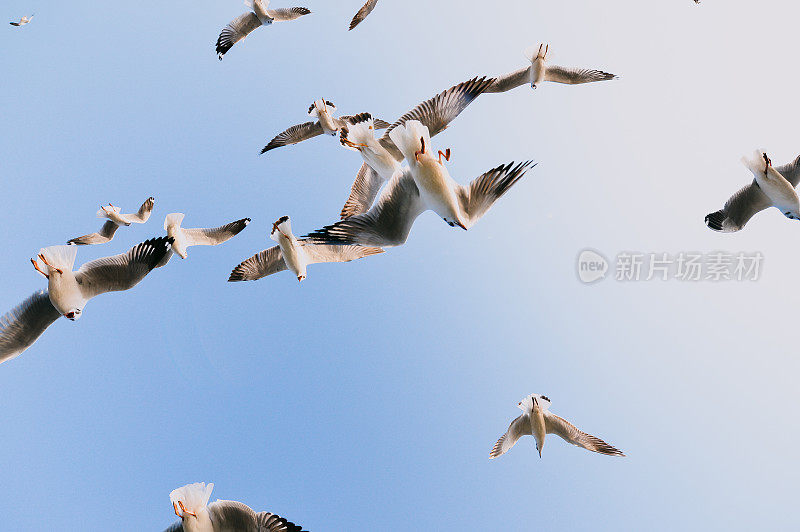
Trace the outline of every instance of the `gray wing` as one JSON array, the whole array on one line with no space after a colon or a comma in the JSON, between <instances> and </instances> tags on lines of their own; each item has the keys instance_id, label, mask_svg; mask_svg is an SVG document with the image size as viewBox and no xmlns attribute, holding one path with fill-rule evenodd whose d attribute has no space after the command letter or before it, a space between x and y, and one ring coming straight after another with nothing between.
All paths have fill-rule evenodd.
<instances>
[{"instance_id":1,"label":"gray wing","mask_svg":"<svg viewBox=\"0 0 800 532\"><path fill-rule=\"evenodd\" d=\"M135 246L126 253L102 258L84 264L75 274L76 280L84 297L88 299L103 293L130 289L137 284L153 269L158 265L171 249L172 238L162 237L148 240Z\"/></svg>"},{"instance_id":2,"label":"gray wing","mask_svg":"<svg viewBox=\"0 0 800 532\"><path fill-rule=\"evenodd\" d=\"M261 512L256 514L257 524L259 532L304 532L303 527L295 524L277 515L267 512Z\"/></svg>"},{"instance_id":3,"label":"gray wing","mask_svg":"<svg viewBox=\"0 0 800 532\"><path fill-rule=\"evenodd\" d=\"M785 165L775 168L781 175L791 183L793 187L797 187L800 182L800 155L793 161Z\"/></svg>"},{"instance_id":4,"label":"gray wing","mask_svg":"<svg viewBox=\"0 0 800 532\"><path fill-rule=\"evenodd\" d=\"M346 125L346 123L358 123L357 115L342 115L338 120L339 126ZM375 130L379 130L389 128L391 124L381 119L372 116ZM369 113L361 113L361 115L372 115Z\"/></svg>"},{"instance_id":5,"label":"gray wing","mask_svg":"<svg viewBox=\"0 0 800 532\"><path fill-rule=\"evenodd\" d=\"M257 520L255 512L248 506L240 502L234 501L219 500L208 505L209 516L215 532L248 532L257 530Z\"/></svg>"},{"instance_id":6,"label":"gray wing","mask_svg":"<svg viewBox=\"0 0 800 532\"><path fill-rule=\"evenodd\" d=\"M184 529L182 525L182 520L178 520L169 527L168 528L163 531L165 532L184 532Z\"/></svg>"},{"instance_id":7,"label":"gray wing","mask_svg":"<svg viewBox=\"0 0 800 532\"><path fill-rule=\"evenodd\" d=\"M359 214L367 212L372 205L380 190L385 181L367 164L363 163L351 188L350 194L340 214L341 219L346 219Z\"/></svg>"},{"instance_id":8,"label":"gray wing","mask_svg":"<svg viewBox=\"0 0 800 532\"><path fill-rule=\"evenodd\" d=\"M377 4L378 0L368 0L359 10L350 22L349 31L352 30L366 18L373 10Z\"/></svg>"},{"instance_id":9,"label":"gray wing","mask_svg":"<svg viewBox=\"0 0 800 532\"><path fill-rule=\"evenodd\" d=\"M47 290L38 291L0 318L0 363L4 362L19 355L34 343L52 323L58 319L60 314L51 303Z\"/></svg>"},{"instance_id":10,"label":"gray wing","mask_svg":"<svg viewBox=\"0 0 800 532\"><path fill-rule=\"evenodd\" d=\"M276 148L298 143L320 135L324 132L321 124L318 122L308 122L293 126L281 133L277 135L261 150L261 154Z\"/></svg>"},{"instance_id":11,"label":"gray wing","mask_svg":"<svg viewBox=\"0 0 800 532\"><path fill-rule=\"evenodd\" d=\"M496 458L504 454L513 447L518 440L524 435L531 435L529 415L523 414L512 421L506 433L499 438L490 452L490 459Z\"/></svg>"},{"instance_id":12,"label":"gray wing","mask_svg":"<svg viewBox=\"0 0 800 532\"><path fill-rule=\"evenodd\" d=\"M545 80L548 81L569 84L579 84L591 82L603 81L615 79L616 75L597 70L577 68L568 68L555 65L548 65L546 69Z\"/></svg>"},{"instance_id":13,"label":"gray wing","mask_svg":"<svg viewBox=\"0 0 800 532\"><path fill-rule=\"evenodd\" d=\"M626 456L621 451L592 435L582 432L570 423L556 415L547 411L544 413L546 433L557 435L566 441L572 444L597 453L616 456Z\"/></svg>"},{"instance_id":14,"label":"gray wing","mask_svg":"<svg viewBox=\"0 0 800 532\"><path fill-rule=\"evenodd\" d=\"M133 214L126 214L122 216L126 217L131 223L145 223L149 218L152 212L154 205L154 197L149 197L141 206L137 213Z\"/></svg>"},{"instance_id":15,"label":"gray wing","mask_svg":"<svg viewBox=\"0 0 800 532\"><path fill-rule=\"evenodd\" d=\"M276 21L289 21L294 20L304 15L311 14L310 10L304 7L293 7L289 8L281 8L273 10L267 10L267 14Z\"/></svg>"},{"instance_id":16,"label":"gray wing","mask_svg":"<svg viewBox=\"0 0 800 532\"><path fill-rule=\"evenodd\" d=\"M754 179L750 184L737 191L726 203L723 209L706 215L705 222L710 229L721 232L733 232L741 230L755 214L773 205L768 197L763 193Z\"/></svg>"},{"instance_id":17,"label":"gray wing","mask_svg":"<svg viewBox=\"0 0 800 532\"><path fill-rule=\"evenodd\" d=\"M216 44L216 51L220 61L231 47L263 24L261 22L255 13L252 11L241 15L232 21L221 31Z\"/></svg>"},{"instance_id":18,"label":"gray wing","mask_svg":"<svg viewBox=\"0 0 800 532\"><path fill-rule=\"evenodd\" d=\"M528 161L514 166L513 162L505 165L501 165L485 173L473 181L467 186L461 186L457 191L457 196L462 210L468 217L467 227L470 227L487 212L494 203L498 199L523 177L527 170L536 165Z\"/></svg>"},{"instance_id":19,"label":"gray wing","mask_svg":"<svg viewBox=\"0 0 800 532\"><path fill-rule=\"evenodd\" d=\"M526 84L530 83L531 71L530 73L531 66L529 65L511 73L496 77L493 83L484 90L485 93L493 93L504 92Z\"/></svg>"},{"instance_id":20,"label":"gray wing","mask_svg":"<svg viewBox=\"0 0 800 532\"><path fill-rule=\"evenodd\" d=\"M408 169L405 168L390 180L376 203L368 212L354 216L313 232L306 237L313 243L330 244L352 244L365 246L388 247L402 245L407 239L414 222L419 215L427 209L422 200L418 189Z\"/></svg>"},{"instance_id":21,"label":"gray wing","mask_svg":"<svg viewBox=\"0 0 800 532\"><path fill-rule=\"evenodd\" d=\"M236 266L231 273L228 280L229 282L258 280L264 277L288 269L284 260L279 246L278 245L258 253Z\"/></svg>"},{"instance_id":22,"label":"gray wing","mask_svg":"<svg viewBox=\"0 0 800 532\"><path fill-rule=\"evenodd\" d=\"M89 234L71 239L66 243L69 245L93 245L106 243L113 239L115 233L119 226L115 222L108 220L103 225L100 231L95 233Z\"/></svg>"},{"instance_id":23,"label":"gray wing","mask_svg":"<svg viewBox=\"0 0 800 532\"><path fill-rule=\"evenodd\" d=\"M428 127L431 137L441 132L473 101L488 87L494 83L495 78L477 77L445 90L432 98L420 104L405 114L388 128L384 135L380 140L381 144L394 155L398 161L404 158L389 137L389 133L398 126L410 120L417 120Z\"/></svg>"},{"instance_id":24,"label":"gray wing","mask_svg":"<svg viewBox=\"0 0 800 532\"><path fill-rule=\"evenodd\" d=\"M232 238L242 231L251 221L248 217L216 228L195 228L183 229L183 234L186 239L186 246L205 245L214 246L222 243Z\"/></svg>"},{"instance_id":25,"label":"gray wing","mask_svg":"<svg viewBox=\"0 0 800 532\"><path fill-rule=\"evenodd\" d=\"M369 247L354 245L333 245L315 244L308 242L302 242L303 249L309 259L308 263L348 262L369 256L379 254L384 252L383 248L375 247Z\"/></svg>"}]
</instances>

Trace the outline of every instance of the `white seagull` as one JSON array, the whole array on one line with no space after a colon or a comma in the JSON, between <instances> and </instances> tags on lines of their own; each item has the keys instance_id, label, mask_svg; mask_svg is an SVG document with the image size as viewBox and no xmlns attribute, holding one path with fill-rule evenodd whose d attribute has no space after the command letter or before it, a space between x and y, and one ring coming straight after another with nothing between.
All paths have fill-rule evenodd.
<instances>
[{"instance_id":1,"label":"white seagull","mask_svg":"<svg viewBox=\"0 0 800 532\"><path fill-rule=\"evenodd\" d=\"M220 61L230 48L260 26L270 25L275 21L290 21L311 13L309 9L302 7L281 8L273 10L268 9L269 0L246 0L245 3L252 11L241 15L232 21L223 29L218 38L216 46L216 51Z\"/></svg>"},{"instance_id":2,"label":"white seagull","mask_svg":"<svg viewBox=\"0 0 800 532\"><path fill-rule=\"evenodd\" d=\"M141 206L137 213L129 214L121 214L120 208L109 203L108 206L100 206L100 210L96 213L98 218L106 218L107 220L101 228L100 231L72 239L68 241L68 245L93 245L106 243L113 239L115 233L120 226L129 226L133 223L144 224L149 218L154 206L154 198L150 196Z\"/></svg>"},{"instance_id":3,"label":"white seagull","mask_svg":"<svg viewBox=\"0 0 800 532\"><path fill-rule=\"evenodd\" d=\"M24 16L17 22L10 22L11 25L19 27L22 26L26 25L31 22L31 21L34 16L33 14L29 16Z\"/></svg>"},{"instance_id":4,"label":"white seagull","mask_svg":"<svg viewBox=\"0 0 800 532\"><path fill-rule=\"evenodd\" d=\"M303 528L277 515L267 512L256 513L248 506L240 502L221 500L208 504L214 484L194 483L179 488L170 492L170 499L175 513L181 520L167 528L164 532L303 532Z\"/></svg>"},{"instance_id":5,"label":"white seagull","mask_svg":"<svg viewBox=\"0 0 800 532\"><path fill-rule=\"evenodd\" d=\"M517 404L524 413L512 421L507 432L497 441L490 453L490 459L496 458L504 454L513 447L520 437L533 434L540 459L546 434L554 434L572 444L594 452L608 455L625 457L624 453L596 437L581 431L567 421L549 411L550 401L545 395L531 394Z\"/></svg>"},{"instance_id":6,"label":"white seagull","mask_svg":"<svg viewBox=\"0 0 800 532\"><path fill-rule=\"evenodd\" d=\"M336 106L331 102L323 98L313 102L309 108L308 115L317 120L292 126L274 137L260 152L262 154L279 147L291 145L325 134L334 136L338 134L347 121L353 117L349 116L335 117ZM375 126L380 129L388 128L389 124L379 119L375 119Z\"/></svg>"},{"instance_id":7,"label":"white seagull","mask_svg":"<svg viewBox=\"0 0 800 532\"><path fill-rule=\"evenodd\" d=\"M31 346L52 323L62 316L72 321L80 318L87 302L92 298L105 292L128 290L140 282L163 258L170 250L172 239L163 237L148 240L134 247L126 253L102 258L86 263L76 271L72 270L78 249L73 246L54 246L41 249L38 256L46 270L41 267L37 260L31 259L34 268L48 279L48 289L37 292L0 319L0 363L17 356Z\"/></svg>"},{"instance_id":8,"label":"white seagull","mask_svg":"<svg viewBox=\"0 0 800 532\"><path fill-rule=\"evenodd\" d=\"M347 262L376 254L383 253L383 249L376 247L365 247L353 245L319 245L311 243L303 239L297 239L291 229L291 222L289 216L283 216L273 224L270 236L278 245L263 251L246 260L234 268L229 277L228 282L257 280L269 275L288 269L295 274L299 282L303 281L307 275L307 266L310 264L332 262Z\"/></svg>"},{"instance_id":9,"label":"white seagull","mask_svg":"<svg viewBox=\"0 0 800 532\"><path fill-rule=\"evenodd\" d=\"M545 81L567 84L579 84L616 79L617 76L600 70L563 67L546 63L549 45L541 44L525 49L524 54L531 64L509 74L497 77L495 82L483 92L489 93L498 92L504 92L529 83L534 90L540 84Z\"/></svg>"},{"instance_id":10,"label":"white seagull","mask_svg":"<svg viewBox=\"0 0 800 532\"><path fill-rule=\"evenodd\" d=\"M381 187L385 183L398 171L403 155L390 136L392 131L412 120L418 121L428 128L430 136L434 136L447 128L452 121L484 91L495 82L494 78L481 77L472 79L458 84L421 103L403 115L391 125L380 139L375 139L374 135L377 125L369 113L363 113L351 118L340 133L340 142L347 148L358 151L364 161L351 188L351 193L341 212L342 219L367 212L374 201Z\"/></svg>"},{"instance_id":11,"label":"white seagull","mask_svg":"<svg viewBox=\"0 0 800 532\"><path fill-rule=\"evenodd\" d=\"M412 120L392 130L392 139L410 164L395 174L383 190L375 205L366 213L353 216L307 235L312 242L331 244L350 244L386 247L402 245L407 239L414 222L419 215L428 210L432 210L451 226L458 226L465 230L473 226L503 194L519 181L531 166L530 161L515 165L511 163L499 166L485 173L466 186L460 185L451 178L441 159L449 157L450 151L433 153L427 128L417 121Z\"/></svg>"},{"instance_id":12,"label":"white seagull","mask_svg":"<svg viewBox=\"0 0 800 532\"><path fill-rule=\"evenodd\" d=\"M350 22L349 31L353 30L356 26L360 24L373 10L376 7L378 0L368 0L359 10Z\"/></svg>"},{"instance_id":13,"label":"white seagull","mask_svg":"<svg viewBox=\"0 0 800 532\"><path fill-rule=\"evenodd\" d=\"M755 177L752 182L735 193L726 203L723 209L706 215L705 222L710 229L721 232L735 232L741 230L755 214L772 206L778 207L787 218L797 218L797 196L794 189L800 182L800 156L788 164L774 168L764 152L757 152L752 161L743 159L744 163L753 173Z\"/></svg>"},{"instance_id":14,"label":"white seagull","mask_svg":"<svg viewBox=\"0 0 800 532\"><path fill-rule=\"evenodd\" d=\"M240 233L250 222L250 218L244 218L216 228L182 228L181 225L185 215L181 213L171 213L166 216L164 223L164 229L173 241L171 250L158 265L159 268L168 262L173 252L179 255L183 260L188 257L186 249L191 246L203 245L208 246L215 246L225 242Z\"/></svg>"}]
</instances>

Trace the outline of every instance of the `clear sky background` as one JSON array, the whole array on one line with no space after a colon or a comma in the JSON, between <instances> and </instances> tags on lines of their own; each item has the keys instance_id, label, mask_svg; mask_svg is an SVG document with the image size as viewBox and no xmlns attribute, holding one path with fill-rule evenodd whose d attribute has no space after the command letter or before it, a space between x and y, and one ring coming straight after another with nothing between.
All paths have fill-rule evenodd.
<instances>
[{"instance_id":1,"label":"clear sky background","mask_svg":"<svg viewBox=\"0 0 800 532\"><path fill-rule=\"evenodd\" d=\"M214 226L247 216L254 222L232 241L215 248L193 248L130 291L92 299L79 322L58 321L24 355L0 366L0 530L164 530L175 518L167 496L172 489L196 480L216 483L213 498L233 499L286 516L313 531L404 530L569 530L784 529L796 527L798 360L796 344L798 225L774 210L760 214L738 235L715 234L702 221L751 177L738 158L763 147L779 165L797 157L797 7L783 1L563 1L383 0L357 31L345 31L361 0L306 2L314 15L258 30L218 62L213 47L221 27L246 9L236 0L106 3L7 0L2 7L7 21L37 12L27 28L2 27L0 173L3 193L0 304L3 313L45 284L27 261L40 249L98 229L97 205L112 202L130 212L151 194L157 199L151 222L121 230L109 245L79 248L78 263L119 252L160 233L164 214L184 211L186 226ZM504 73L524 66L523 48L549 41L552 63L608 70L622 79L585 86L547 85L480 97L434 144L454 149L449 171L462 183L501 163L534 158L538 165L469 232L452 229L431 212L420 217L406 246L351 264L312 266L302 285L286 272L254 283L225 283L232 267L267 246L270 223L288 213L299 235L335 220L361 161L327 137L258 156L258 151L275 133L304 120L311 101L325 96L347 114L366 111L391 121L424 99L474 75ZM582 285L575 276L575 258L587 246L604 252L761 251L764 275L753 283L615 282ZM550 436L540 460L530 437L496 461L487 454L517 412L516 402L533 391L550 396L553 411L628 453L624 460L590 453Z\"/></svg>"}]
</instances>

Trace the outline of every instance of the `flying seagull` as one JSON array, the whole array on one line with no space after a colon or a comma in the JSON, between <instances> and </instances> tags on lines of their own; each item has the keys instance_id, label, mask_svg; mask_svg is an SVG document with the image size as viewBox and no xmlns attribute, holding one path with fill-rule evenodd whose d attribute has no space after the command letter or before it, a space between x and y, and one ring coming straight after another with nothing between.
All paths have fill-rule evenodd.
<instances>
[{"instance_id":1,"label":"flying seagull","mask_svg":"<svg viewBox=\"0 0 800 532\"><path fill-rule=\"evenodd\" d=\"M403 115L391 125L380 139L374 139L374 132L377 126L369 113L363 113L350 119L340 133L340 140L343 146L358 151L364 161L351 188L351 192L341 212L342 219L367 212L374 201L381 187L385 183L398 171L404 156L391 138L391 131L414 119L428 128L430 136L434 136L447 128L452 121L483 92L495 82L494 78L479 77L471 79L454 86L421 103Z\"/></svg>"},{"instance_id":2,"label":"flying seagull","mask_svg":"<svg viewBox=\"0 0 800 532\"><path fill-rule=\"evenodd\" d=\"M68 242L69 245L90 245L106 243L113 239L115 233L119 226L128 226L134 223L145 223L149 218L153 209L154 203L154 198L150 196L141 206L138 212L133 214L120 214L120 208L109 203L108 206L100 206L100 210L96 213L98 218L107 218L107 220L98 232L71 239Z\"/></svg>"},{"instance_id":3,"label":"flying seagull","mask_svg":"<svg viewBox=\"0 0 800 532\"><path fill-rule=\"evenodd\" d=\"M48 279L48 290L43 290L35 293L0 319L0 363L17 356L31 346L52 323L62 316L72 321L80 318L87 302L93 297L107 292L127 290L139 283L163 258L170 251L172 239L164 237L148 240L134 247L126 253L102 258L86 263L76 271L72 270L78 249L73 246L54 246L41 249L37 258L43 262L40 267L38 260L31 259L34 268Z\"/></svg>"},{"instance_id":4,"label":"flying seagull","mask_svg":"<svg viewBox=\"0 0 800 532\"><path fill-rule=\"evenodd\" d=\"M225 242L240 233L250 222L250 218L244 218L216 228L182 228L181 225L185 215L181 213L171 213L166 216L164 223L164 230L167 231L167 236L173 239L172 249L156 267L161 267L169 261L173 252L177 254L183 259L187 258L186 248L199 245L214 246Z\"/></svg>"},{"instance_id":5,"label":"flying seagull","mask_svg":"<svg viewBox=\"0 0 800 532\"><path fill-rule=\"evenodd\" d=\"M31 22L31 21L34 16L33 14L29 16L24 16L18 21L20 22L10 22L11 25L19 27L22 26L26 25Z\"/></svg>"},{"instance_id":6,"label":"flying seagull","mask_svg":"<svg viewBox=\"0 0 800 532\"><path fill-rule=\"evenodd\" d=\"M533 435L536 441L536 447L540 457L546 434L555 434L569 443L591 451L608 455L625 457L624 453L596 437L581 431L567 421L549 411L550 401L545 395L531 394L517 404L524 413L512 421L507 432L497 441L490 453L490 459L496 458L504 454L513 447L520 437L527 435Z\"/></svg>"},{"instance_id":7,"label":"flying seagull","mask_svg":"<svg viewBox=\"0 0 800 532\"><path fill-rule=\"evenodd\" d=\"M503 92L513 89L529 83L534 90L544 81L555 82L565 84L579 84L616 79L618 76L603 71L591 69L563 67L546 63L550 45L540 44L525 50L524 54L531 64L509 74L497 77L496 81L484 91L488 93Z\"/></svg>"},{"instance_id":8,"label":"flying seagull","mask_svg":"<svg viewBox=\"0 0 800 532\"><path fill-rule=\"evenodd\" d=\"M228 282L256 280L287 269L291 270L297 277L298 281L303 281L306 277L308 264L335 262L347 262L384 252L381 248L350 245L319 245L311 243L303 239L297 239L291 229L291 222L289 216L283 216L274 223L269 237L279 245L263 251L246 260L234 268L229 277Z\"/></svg>"},{"instance_id":9,"label":"flying seagull","mask_svg":"<svg viewBox=\"0 0 800 532\"><path fill-rule=\"evenodd\" d=\"M368 0L360 9L356 14L351 21L348 32L352 30L366 18L373 10L376 7L378 0Z\"/></svg>"},{"instance_id":10,"label":"flying seagull","mask_svg":"<svg viewBox=\"0 0 800 532\"><path fill-rule=\"evenodd\" d=\"M336 111L336 106L331 102L323 98L313 102L309 108L308 115L317 120L292 126L276 136L259 152L263 154L273 149L298 143L323 134L335 136L352 116L344 116L337 118L332 114ZM376 118L375 125L379 130L389 127L388 123Z\"/></svg>"},{"instance_id":11,"label":"flying seagull","mask_svg":"<svg viewBox=\"0 0 800 532\"><path fill-rule=\"evenodd\" d=\"M268 9L269 0L246 0L245 3L252 11L243 14L232 21L223 29L218 38L216 46L216 51L220 61L230 48L260 26L270 25L275 21L290 21L311 13L309 9L302 7L281 8L273 10Z\"/></svg>"},{"instance_id":12,"label":"flying seagull","mask_svg":"<svg viewBox=\"0 0 800 532\"><path fill-rule=\"evenodd\" d=\"M710 229L721 232L735 232L741 230L755 214L772 206L778 207L786 216L791 218L797 214L791 211L794 207L793 203L796 199L786 187L794 189L800 182L800 155L792 162L776 168L772 166L765 154L759 153L754 160L745 163L755 175L755 179L728 199L723 209L706 215L705 222Z\"/></svg>"},{"instance_id":13,"label":"flying seagull","mask_svg":"<svg viewBox=\"0 0 800 532\"><path fill-rule=\"evenodd\" d=\"M375 204L368 212L351 217L311 233L307 238L316 243L337 244L350 244L386 247L402 245L407 239L414 222L419 215L428 210L432 210L451 226L457 226L466 230L474 225L491 207L495 202L522 178L531 165L530 161L515 165L511 163L499 166L485 173L466 186L455 183L441 160L449 158L450 150L433 154L427 129L416 121L411 121L404 126L400 126L393 131L392 138L409 160L409 166L399 170L384 188Z\"/></svg>"},{"instance_id":14,"label":"flying seagull","mask_svg":"<svg viewBox=\"0 0 800 532\"><path fill-rule=\"evenodd\" d=\"M173 490L169 495L175 513L181 520L168 527L164 532L303 532L303 528L277 515L267 512L255 512L242 502L218 500L213 503L207 504L215 484L195 483Z\"/></svg>"}]
</instances>

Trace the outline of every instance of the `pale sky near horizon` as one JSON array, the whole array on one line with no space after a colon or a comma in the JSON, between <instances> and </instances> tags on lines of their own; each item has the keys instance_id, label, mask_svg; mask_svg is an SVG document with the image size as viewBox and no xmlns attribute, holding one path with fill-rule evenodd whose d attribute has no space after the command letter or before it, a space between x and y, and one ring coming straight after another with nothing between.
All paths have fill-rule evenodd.
<instances>
[{"instance_id":1,"label":"pale sky near horizon","mask_svg":"<svg viewBox=\"0 0 800 532\"><path fill-rule=\"evenodd\" d=\"M8 0L2 7L8 21L36 12L28 27L3 29L4 71L0 161L3 188L0 314L45 285L28 261L39 249L97 229L96 206L113 201L128 212L152 194L157 199L151 221L121 230L109 245L79 248L77 263L120 252L161 232L164 214L184 211L186 226L213 226L250 216L252 224L223 246L189 248L189 258L154 272L133 290L92 299L79 322L58 321L23 355L0 366L1 531L164 530L175 518L167 495L176 487L196 481L215 482L213 496L278 513L314 532L373 530L778 530L796 528L795 502L798 387L794 287L800 226L773 209L756 216L740 234L716 234L702 220L752 177L738 159L761 147L780 165L800 155L796 123L796 6L780 1L568 1L383 1L353 33L345 29L362 0L296 2L314 13L295 22L259 29L217 61L213 46L223 25L246 10L239 0L109 3ZM463 184L500 163L533 159L539 163L469 232L450 228L431 212L419 218L406 245L358 262L312 266L302 285L286 272L252 283L225 283L232 267L267 246L270 223L288 213L299 235L335 220L361 162L327 137L258 156L261 146L286 127L305 121L309 103L324 96L345 115L365 111L390 121L437 92L473 76L506 73L525 65L524 48L548 41L552 63L613 71L619 80L582 86L546 85L479 97L433 145L454 150L449 172ZM583 285L576 276L576 256L589 247L612 259L620 253L741 252L764 254L763 271L756 282L614 281ZM516 402L533 392L549 395L554 412L626 452L624 459L589 453L550 435L540 460L530 436L496 461L487 453L518 412Z\"/></svg>"}]
</instances>

